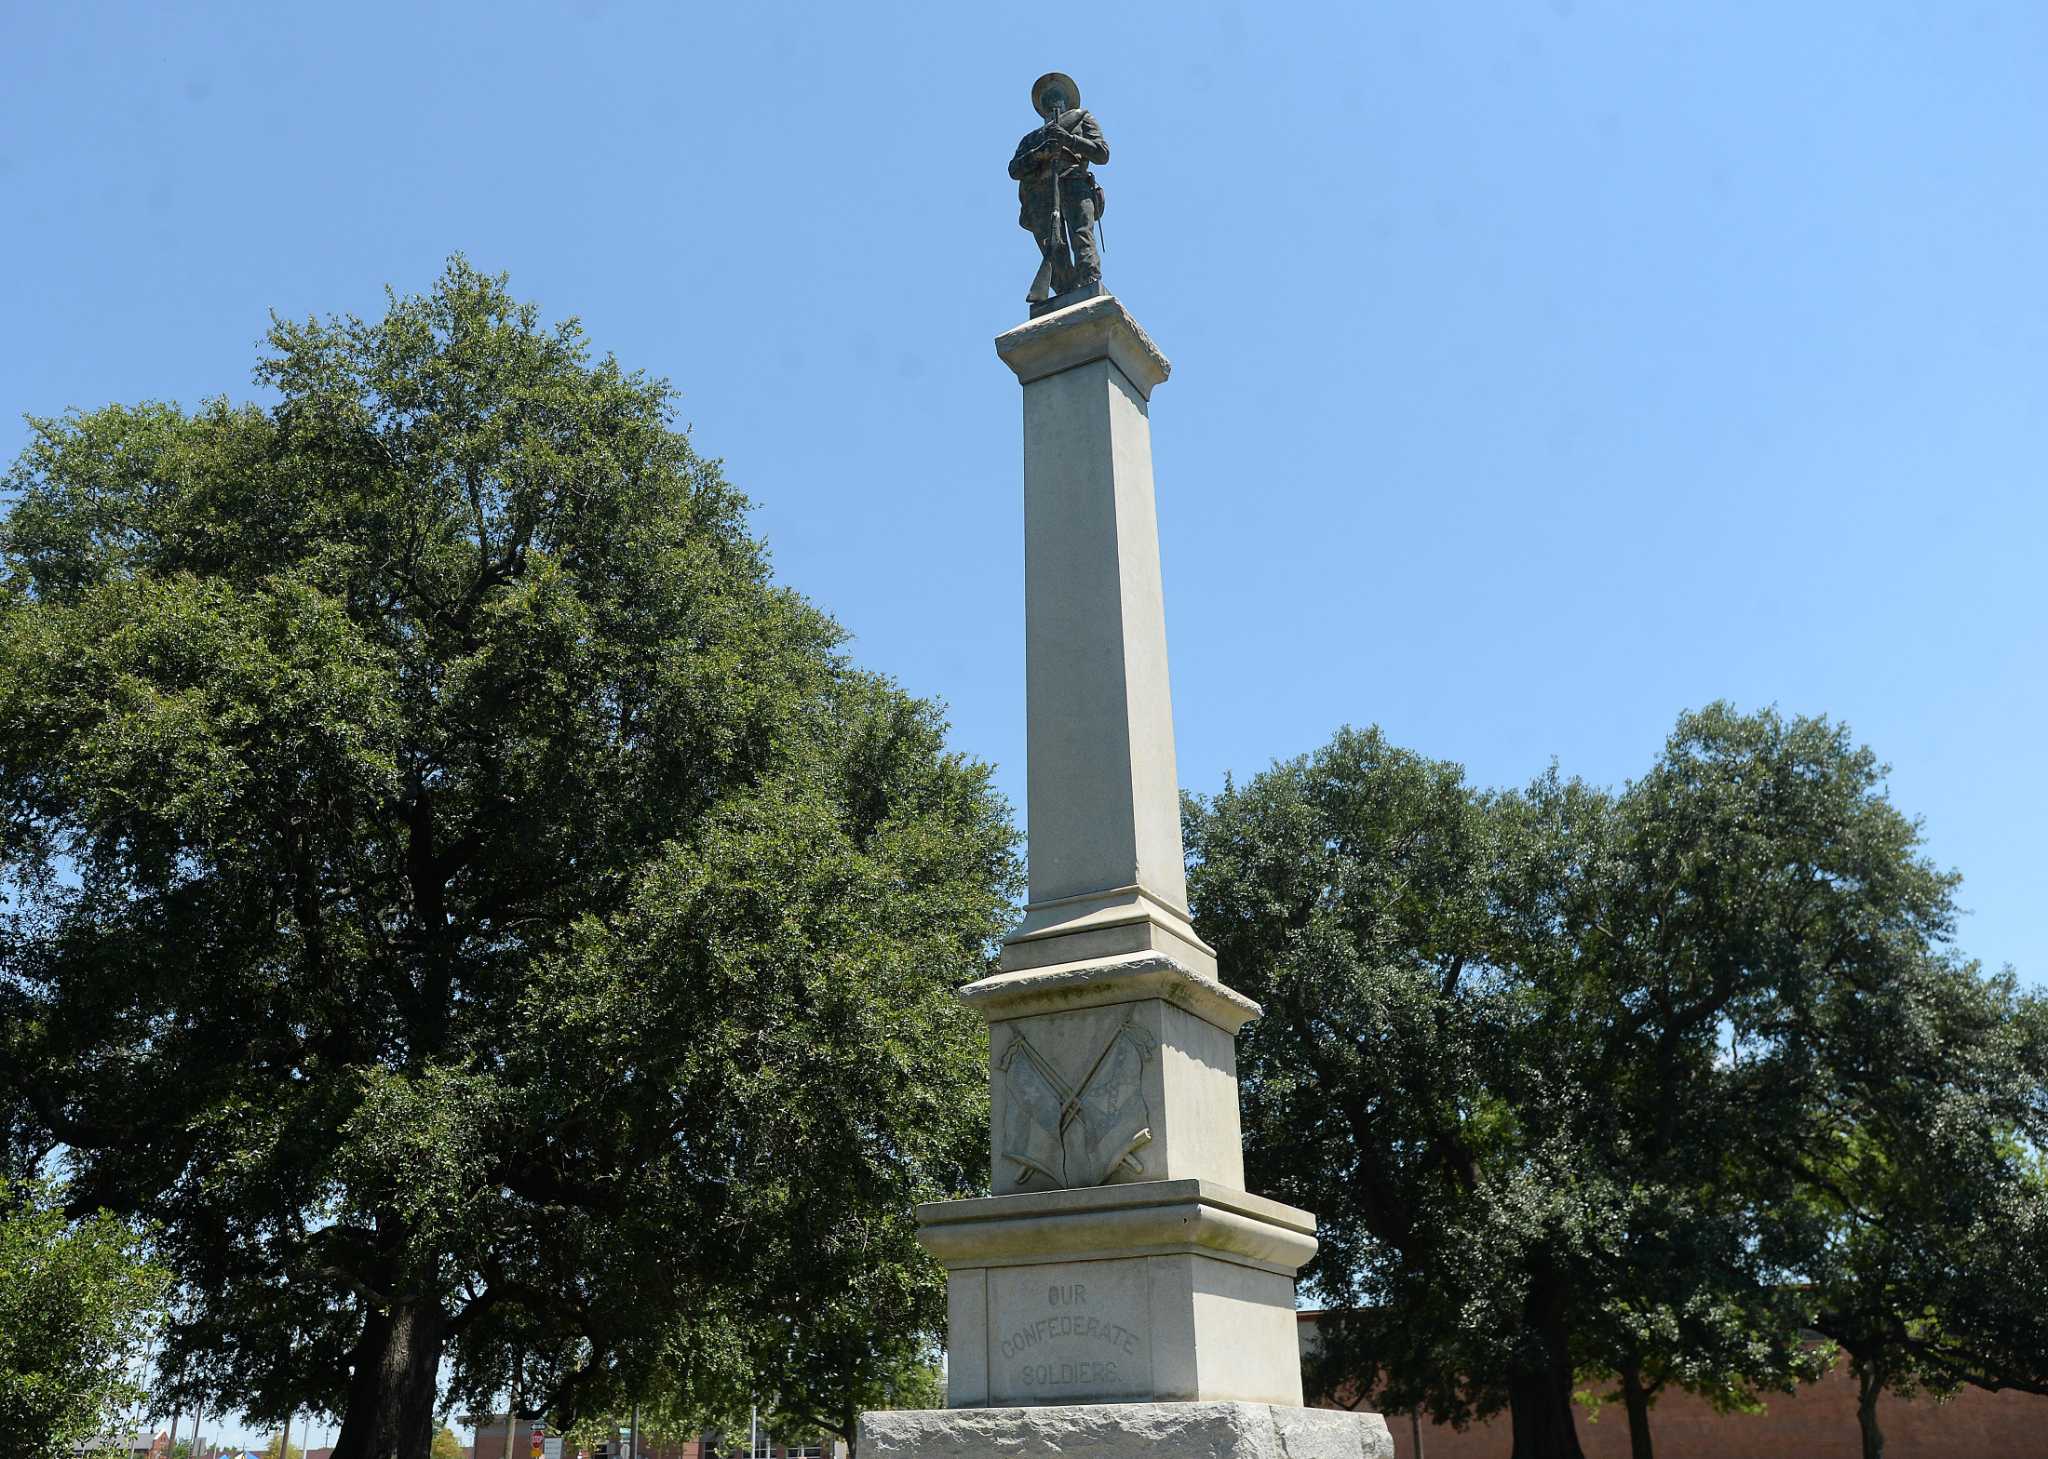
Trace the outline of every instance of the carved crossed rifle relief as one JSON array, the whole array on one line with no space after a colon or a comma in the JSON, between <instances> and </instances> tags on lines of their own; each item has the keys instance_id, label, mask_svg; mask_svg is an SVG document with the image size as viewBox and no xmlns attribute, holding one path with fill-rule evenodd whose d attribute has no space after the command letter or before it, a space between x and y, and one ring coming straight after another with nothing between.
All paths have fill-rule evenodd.
<instances>
[{"instance_id":1,"label":"carved crossed rifle relief","mask_svg":"<svg viewBox=\"0 0 2048 1459\"><path fill-rule=\"evenodd\" d=\"M1151 1142L1150 1115L1143 1091L1143 1068L1153 1051L1151 1037L1125 1017L1076 1084L1070 1085L1019 1029L1014 1031L999 1064L1008 1098L1003 1131L1003 1157L1013 1165L1012 1185L1022 1187L1040 1177L1056 1188L1095 1186L1142 1175L1138 1152Z\"/></svg>"}]
</instances>

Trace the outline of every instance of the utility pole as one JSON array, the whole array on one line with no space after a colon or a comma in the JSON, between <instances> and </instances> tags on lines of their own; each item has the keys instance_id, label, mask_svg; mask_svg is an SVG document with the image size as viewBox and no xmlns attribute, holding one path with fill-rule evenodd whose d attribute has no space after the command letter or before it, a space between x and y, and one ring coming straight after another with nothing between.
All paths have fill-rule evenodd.
<instances>
[{"instance_id":1,"label":"utility pole","mask_svg":"<svg viewBox=\"0 0 2048 1459\"><path fill-rule=\"evenodd\" d=\"M519 1387L520 1367L519 1359L515 1355L510 1382L502 1459L513 1459L513 1434L515 1429Z\"/></svg>"}]
</instances>

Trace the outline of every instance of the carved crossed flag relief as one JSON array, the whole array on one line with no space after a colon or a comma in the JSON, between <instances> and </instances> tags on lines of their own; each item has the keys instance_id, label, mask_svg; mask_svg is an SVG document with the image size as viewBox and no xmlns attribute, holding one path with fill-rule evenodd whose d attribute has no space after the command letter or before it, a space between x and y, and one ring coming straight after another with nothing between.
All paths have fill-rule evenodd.
<instances>
[{"instance_id":1,"label":"carved crossed flag relief","mask_svg":"<svg viewBox=\"0 0 2048 1459\"><path fill-rule=\"evenodd\" d=\"M1012 1184L1021 1188L1038 1176L1055 1187L1095 1186L1143 1173L1137 1153L1151 1142L1150 1116L1143 1090L1143 1067L1153 1051L1151 1038L1126 1017L1073 1084L1018 1030L1014 1031L999 1064L1008 1098L1003 1131L1003 1157L1013 1165Z\"/></svg>"}]
</instances>

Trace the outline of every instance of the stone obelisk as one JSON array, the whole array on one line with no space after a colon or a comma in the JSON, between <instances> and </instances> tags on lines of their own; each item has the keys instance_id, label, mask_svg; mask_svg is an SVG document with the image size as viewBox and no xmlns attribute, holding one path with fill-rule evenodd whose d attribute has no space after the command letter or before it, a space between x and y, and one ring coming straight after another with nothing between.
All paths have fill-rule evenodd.
<instances>
[{"instance_id":1,"label":"stone obelisk","mask_svg":"<svg viewBox=\"0 0 2048 1459\"><path fill-rule=\"evenodd\" d=\"M948 1410L865 1415L862 1458L1158 1451L1223 1456L1367 1459L1392 1453L1379 1415L1304 1408L1293 1278L1317 1247L1311 1214L1245 1192L1234 1037L1259 1008L1218 980L1215 955L1194 930L1187 911L1151 456L1149 402L1169 363L1123 305L1092 280L1033 306L1034 317L995 341L1023 388L1030 902L993 975L961 990L990 1025L992 1196L919 1207L920 1241L948 1270Z\"/></svg>"}]
</instances>

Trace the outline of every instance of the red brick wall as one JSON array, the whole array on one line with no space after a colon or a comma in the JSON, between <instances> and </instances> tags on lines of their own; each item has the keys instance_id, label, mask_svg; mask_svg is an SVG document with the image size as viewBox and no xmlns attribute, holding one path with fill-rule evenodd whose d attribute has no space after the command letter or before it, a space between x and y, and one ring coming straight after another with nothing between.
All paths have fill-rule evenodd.
<instances>
[{"instance_id":1,"label":"red brick wall","mask_svg":"<svg viewBox=\"0 0 2048 1459\"><path fill-rule=\"evenodd\" d=\"M1821 1380L1790 1395L1771 1395L1763 1413L1720 1415L1699 1399L1681 1392L1662 1395L1650 1412L1656 1459L1860 1459L1855 1382L1842 1363ZM2048 1397L1966 1388L1950 1402L1902 1401L1887 1394L1880 1400L1879 1421L1886 1438L1886 1459L2048 1459ZM1461 1432L1423 1420L1422 1459L1504 1459L1510 1448L1508 1418L1504 1415ZM1626 1413L1617 1402L1603 1408L1596 1423L1580 1411L1578 1433L1588 1459L1629 1459L1629 1439ZM1417 1459L1408 1414L1388 1414L1397 1459Z\"/></svg>"}]
</instances>

